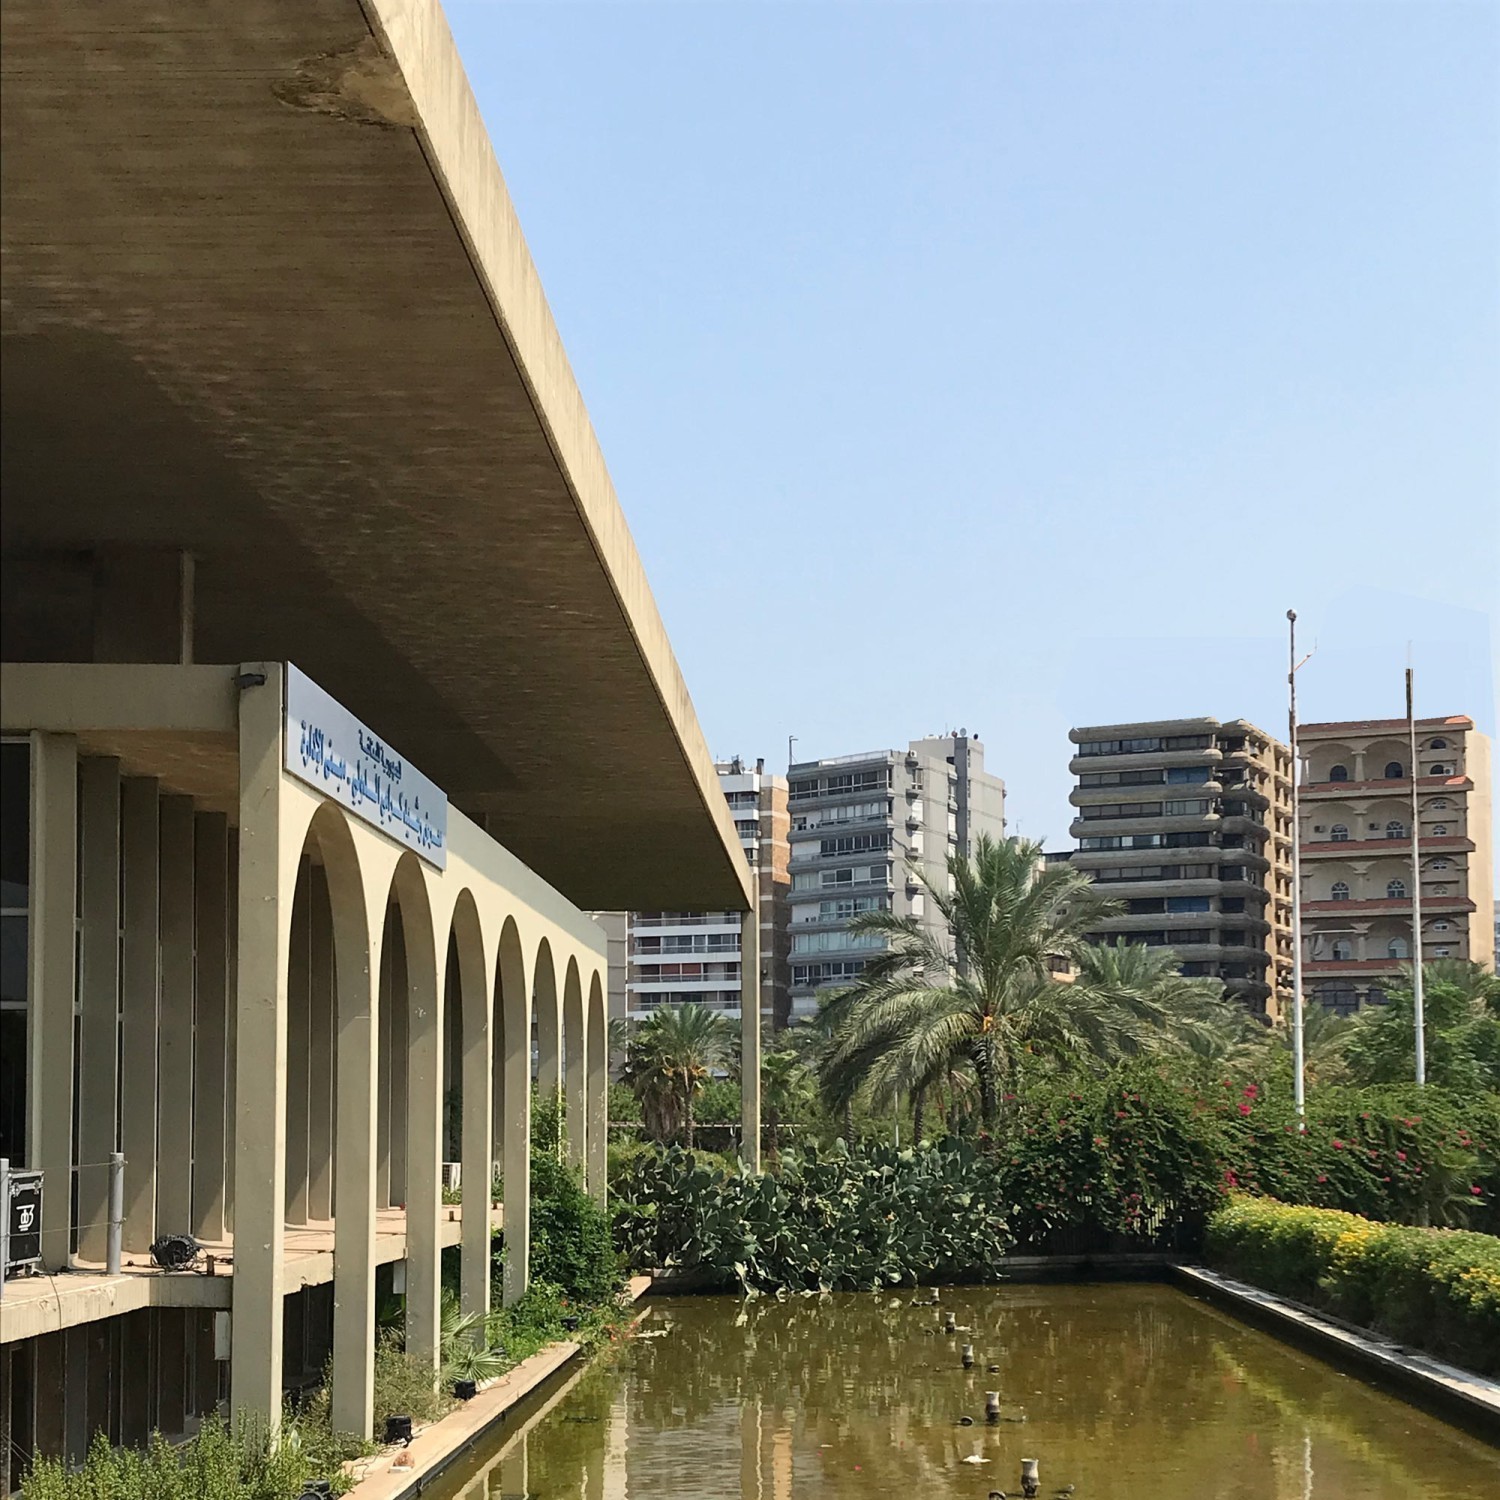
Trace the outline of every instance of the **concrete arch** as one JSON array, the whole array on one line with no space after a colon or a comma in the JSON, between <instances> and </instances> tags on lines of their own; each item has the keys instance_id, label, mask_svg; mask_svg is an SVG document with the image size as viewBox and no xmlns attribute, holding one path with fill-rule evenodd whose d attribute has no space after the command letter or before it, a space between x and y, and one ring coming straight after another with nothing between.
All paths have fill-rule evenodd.
<instances>
[{"instance_id":1,"label":"concrete arch","mask_svg":"<svg viewBox=\"0 0 1500 1500\"><path fill-rule=\"evenodd\" d=\"M449 933L446 1003L458 1006L461 1023L460 1087L462 1100L461 1153L463 1200L460 1299L464 1313L486 1314L489 1309L492 1076L489 969L479 911L472 892L465 886L455 898Z\"/></svg>"},{"instance_id":2,"label":"concrete arch","mask_svg":"<svg viewBox=\"0 0 1500 1500\"><path fill-rule=\"evenodd\" d=\"M498 1045L494 1054L499 1061L498 1091L502 1102L502 1162L504 1182L504 1227L506 1251L503 1275L503 1300L508 1306L523 1297L529 1283L529 1180L531 1109L531 1012L529 980L522 940L515 919L507 916L502 926L496 952L494 1000Z\"/></svg>"},{"instance_id":3,"label":"concrete arch","mask_svg":"<svg viewBox=\"0 0 1500 1500\"><path fill-rule=\"evenodd\" d=\"M405 1056L405 1194L407 1246L406 1316L406 1351L431 1363L435 1375L439 1354L442 1087L442 991L438 982L438 958L430 892L420 859L409 850L397 861L387 892L387 906L397 911L405 952L406 1051Z\"/></svg>"},{"instance_id":4,"label":"concrete arch","mask_svg":"<svg viewBox=\"0 0 1500 1500\"><path fill-rule=\"evenodd\" d=\"M532 995L536 1041L536 1081L539 1094L559 1092L562 1086L561 1051L561 1018L556 966L551 942L543 936L538 945L533 975Z\"/></svg>"},{"instance_id":5,"label":"concrete arch","mask_svg":"<svg viewBox=\"0 0 1500 1500\"><path fill-rule=\"evenodd\" d=\"M562 1082L566 1113L564 1143L568 1164L582 1169L586 1164L588 1063L589 1048L580 971L577 956L570 955L566 965L562 996Z\"/></svg>"},{"instance_id":6,"label":"concrete arch","mask_svg":"<svg viewBox=\"0 0 1500 1500\"><path fill-rule=\"evenodd\" d=\"M340 1429L369 1433L373 1408L373 1352L369 1335L374 1311L376 1179L375 1138L378 1013L374 977L379 961L380 936L370 930L364 878L356 843L344 813L333 803L320 804L309 820L303 852L315 851L326 881L331 922L335 1036L334 1057L334 1135L341 1148L334 1152L334 1274L335 1288L331 1416Z\"/></svg>"},{"instance_id":7,"label":"concrete arch","mask_svg":"<svg viewBox=\"0 0 1500 1500\"><path fill-rule=\"evenodd\" d=\"M606 1197L607 1167L609 1056L608 1020L603 979L597 968L590 977L586 1008L587 1062L587 1113L586 1178L589 1191L596 1201L602 1204Z\"/></svg>"}]
</instances>

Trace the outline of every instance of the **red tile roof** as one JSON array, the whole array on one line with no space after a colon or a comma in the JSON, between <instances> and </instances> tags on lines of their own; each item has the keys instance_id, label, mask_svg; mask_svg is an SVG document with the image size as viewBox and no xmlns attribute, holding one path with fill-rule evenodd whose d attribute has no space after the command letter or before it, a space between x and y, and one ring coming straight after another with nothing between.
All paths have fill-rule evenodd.
<instances>
[{"instance_id":1,"label":"red tile roof","mask_svg":"<svg viewBox=\"0 0 1500 1500\"><path fill-rule=\"evenodd\" d=\"M1299 738L1309 734L1340 733L1356 734L1370 731L1406 729L1408 722L1405 718L1356 721L1307 723L1298 726ZM1420 718L1415 721L1419 728L1439 728L1443 727L1468 730L1474 728L1472 719L1464 714L1436 718Z\"/></svg>"}]
</instances>

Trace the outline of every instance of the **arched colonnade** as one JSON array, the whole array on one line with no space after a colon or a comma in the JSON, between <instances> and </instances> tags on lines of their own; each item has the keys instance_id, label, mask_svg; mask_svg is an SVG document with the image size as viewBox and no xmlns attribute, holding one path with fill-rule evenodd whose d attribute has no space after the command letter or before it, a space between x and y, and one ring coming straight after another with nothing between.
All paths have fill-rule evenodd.
<instances>
[{"instance_id":1,"label":"arched colonnade","mask_svg":"<svg viewBox=\"0 0 1500 1500\"><path fill-rule=\"evenodd\" d=\"M444 1145L457 1139L463 1191L461 1298L465 1311L484 1313L490 1300L492 1172L503 1179L504 1299L516 1301L528 1286L531 1087L558 1090L566 1101L565 1149L601 1201L604 1193L607 1069L604 945L596 925L468 819L449 811L446 868L440 869L263 760L246 764L242 739L237 1055L235 1061L235 1276L231 1362L232 1404L274 1421L281 1397L281 1299L292 1290L283 1268L286 1228L332 1219L334 1240L333 1415L337 1427L368 1432L372 1412L374 1290L379 1217L404 1207L407 1347L437 1366ZM244 795L258 772L266 797Z\"/></svg>"}]
</instances>

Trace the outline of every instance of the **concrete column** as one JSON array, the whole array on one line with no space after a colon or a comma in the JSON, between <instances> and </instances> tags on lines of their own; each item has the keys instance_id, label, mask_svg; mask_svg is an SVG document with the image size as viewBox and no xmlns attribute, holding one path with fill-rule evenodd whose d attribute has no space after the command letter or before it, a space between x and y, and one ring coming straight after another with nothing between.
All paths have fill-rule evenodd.
<instances>
[{"instance_id":1,"label":"concrete column","mask_svg":"<svg viewBox=\"0 0 1500 1500\"><path fill-rule=\"evenodd\" d=\"M462 1174L463 1196L461 1269L461 1302L464 1313L487 1314L490 1303L490 1262L491 1240L489 1220L491 1148L490 1135L492 1103L491 1002L482 958L471 966L459 955L460 978L458 1003L462 1006ZM510 1183L507 1157L507 1192Z\"/></svg>"},{"instance_id":2,"label":"concrete column","mask_svg":"<svg viewBox=\"0 0 1500 1500\"><path fill-rule=\"evenodd\" d=\"M201 1240L220 1241L225 1235L225 1168L227 1125L228 960L228 819L221 813L199 813L195 819L195 887L197 950L197 1017L194 1068L194 1158L193 1203L194 1232Z\"/></svg>"},{"instance_id":3,"label":"concrete column","mask_svg":"<svg viewBox=\"0 0 1500 1500\"><path fill-rule=\"evenodd\" d=\"M45 1172L41 1235L41 1258L46 1269L56 1271L67 1265L71 1247L71 1204L75 971L75 922L77 862L77 743L73 737L38 732L31 735L31 882L28 936L29 1071L27 1165Z\"/></svg>"},{"instance_id":4,"label":"concrete column","mask_svg":"<svg viewBox=\"0 0 1500 1500\"><path fill-rule=\"evenodd\" d=\"M324 1222L334 1217L333 1193L335 1028L334 1023L334 966L332 922L325 882L313 882L310 913L309 1074L307 1129L308 1179L307 1213L310 1219Z\"/></svg>"},{"instance_id":5,"label":"concrete column","mask_svg":"<svg viewBox=\"0 0 1500 1500\"><path fill-rule=\"evenodd\" d=\"M161 1233L188 1233L192 1226L192 1102L195 962L194 955L194 814L192 798L172 795L160 798L160 837L161 859L160 896L161 976L158 1100L157 1222Z\"/></svg>"},{"instance_id":6,"label":"concrete column","mask_svg":"<svg viewBox=\"0 0 1500 1500\"><path fill-rule=\"evenodd\" d=\"M597 1002L591 999L589 1008L587 1108L586 1181L591 1196L601 1205L605 1203L607 1188L608 1102L609 1068L607 1018L602 997Z\"/></svg>"},{"instance_id":7,"label":"concrete column","mask_svg":"<svg viewBox=\"0 0 1500 1500\"><path fill-rule=\"evenodd\" d=\"M247 668L247 674L265 672L265 683L241 691L239 736L240 802L236 1004L235 1163L235 1254L231 1356L231 1409L276 1428L280 1419L284 1274L286 993L289 916L295 869L283 873L282 670L278 663Z\"/></svg>"},{"instance_id":8,"label":"concrete column","mask_svg":"<svg viewBox=\"0 0 1500 1500\"><path fill-rule=\"evenodd\" d=\"M741 1066L742 1086L741 1159L753 1172L761 1170L761 1097L760 1074L761 1048L760 1023L760 923L756 904L752 901L751 908L741 917Z\"/></svg>"},{"instance_id":9,"label":"concrete column","mask_svg":"<svg viewBox=\"0 0 1500 1500\"><path fill-rule=\"evenodd\" d=\"M225 1057L226 1061L225 1115L226 1127L225 1170L225 1233L232 1237L234 1229L235 1179L235 1155L233 1125L236 1117L237 1042L238 914L239 838L237 828L231 827L228 832L227 851L228 883L227 926L227 976Z\"/></svg>"},{"instance_id":10,"label":"concrete column","mask_svg":"<svg viewBox=\"0 0 1500 1500\"><path fill-rule=\"evenodd\" d=\"M394 920L389 910L386 915L378 979L378 1021L376 1107L376 1202L383 1207L391 1204L391 1149L392 1145L391 1082L395 1061L393 1047L392 1024L395 990L395 978L392 967Z\"/></svg>"},{"instance_id":11,"label":"concrete column","mask_svg":"<svg viewBox=\"0 0 1500 1500\"><path fill-rule=\"evenodd\" d=\"M398 924L392 960L389 1091L389 1166L388 1197L382 1201L392 1206L405 1204L407 1187L407 1118L409 1106L410 985L408 960L402 930Z\"/></svg>"},{"instance_id":12,"label":"concrete column","mask_svg":"<svg viewBox=\"0 0 1500 1500\"><path fill-rule=\"evenodd\" d=\"M563 1059L564 1095L566 1105L564 1143L567 1163L582 1170L586 1165L588 1118L588 1045L581 1003L575 1003L571 996L565 1002L565 1022L563 1040Z\"/></svg>"},{"instance_id":13,"label":"concrete column","mask_svg":"<svg viewBox=\"0 0 1500 1500\"><path fill-rule=\"evenodd\" d=\"M536 1086L539 1099L559 1095L562 1087L561 1018L555 986L539 984L534 991L532 1008L536 1026L537 1054L537 1071Z\"/></svg>"},{"instance_id":14,"label":"concrete column","mask_svg":"<svg viewBox=\"0 0 1500 1500\"><path fill-rule=\"evenodd\" d=\"M323 884L321 872L315 875L306 856L300 861L296 895L290 922L287 985L286 1221L291 1226L305 1226L309 1220L310 996L311 959L310 940L312 888Z\"/></svg>"},{"instance_id":15,"label":"concrete column","mask_svg":"<svg viewBox=\"0 0 1500 1500\"><path fill-rule=\"evenodd\" d=\"M380 938L379 926L370 931L363 890L342 889L330 879L330 899L333 906L337 1032L334 1285L335 1295L331 1420L335 1429L370 1436L373 1420L373 1337L375 1297L377 1004L376 983L380 955L369 950Z\"/></svg>"},{"instance_id":16,"label":"concrete column","mask_svg":"<svg viewBox=\"0 0 1500 1500\"><path fill-rule=\"evenodd\" d=\"M507 1012L504 1041L504 1096L505 1100L504 1161L504 1228L506 1251L503 1279L503 1303L510 1306L524 1297L529 1284L530 1190L529 1184L531 1088L530 1027L527 1019L517 1018L519 1023L512 1026Z\"/></svg>"},{"instance_id":17,"label":"concrete column","mask_svg":"<svg viewBox=\"0 0 1500 1500\"><path fill-rule=\"evenodd\" d=\"M406 1345L409 1353L430 1363L436 1373L439 1351L440 1263L439 1219L441 1196L443 1093L443 1019L440 985L435 981L440 961L429 926L419 958L410 927L406 928L409 1029L407 1053L406 1174L407 1246Z\"/></svg>"},{"instance_id":18,"label":"concrete column","mask_svg":"<svg viewBox=\"0 0 1500 1500\"><path fill-rule=\"evenodd\" d=\"M121 1149L125 1157L123 1250L143 1255L156 1237L155 1222L159 1005L159 799L156 779L126 778L122 790L123 896L121 1070Z\"/></svg>"},{"instance_id":19,"label":"concrete column","mask_svg":"<svg viewBox=\"0 0 1500 1500\"><path fill-rule=\"evenodd\" d=\"M101 1263L106 1259L110 1155L116 1148L120 959L120 763L114 758L89 758L81 761L80 800L82 862L79 998L79 1094L77 1160L77 1238L80 1259Z\"/></svg>"}]
</instances>

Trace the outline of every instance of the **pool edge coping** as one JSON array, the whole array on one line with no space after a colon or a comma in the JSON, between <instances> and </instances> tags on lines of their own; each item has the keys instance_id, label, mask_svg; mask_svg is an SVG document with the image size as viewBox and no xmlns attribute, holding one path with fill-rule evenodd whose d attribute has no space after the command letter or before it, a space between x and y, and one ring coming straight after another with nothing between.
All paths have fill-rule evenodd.
<instances>
[{"instance_id":1,"label":"pool edge coping","mask_svg":"<svg viewBox=\"0 0 1500 1500\"><path fill-rule=\"evenodd\" d=\"M369 1458L352 1461L347 1470L357 1474L356 1482L346 1493L346 1500L407 1500L425 1490L515 1408L565 1368L582 1352L582 1345L572 1341L562 1341L546 1347L514 1367L455 1410L419 1430L405 1449L386 1448ZM650 1276L635 1276L628 1279L624 1296L631 1303L639 1302L653 1287ZM391 1462L397 1452L415 1453L412 1468L395 1469ZM641 1310L632 1321L639 1322L650 1310Z\"/></svg>"},{"instance_id":2,"label":"pool edge coping","mask_svg":"<svg viewBox=\"0 0 1500 1500\"><path fill-rule=\"evenodd\" d=\"M1405 1348L1365 1330L1356 1330L1262 1288L1240 1282L1202 1266L1172 1260L1167 1267L1172 1284L1203 1297L1249 1322L1366 1376L1489 1443L1500 1446L1500 1383Z\"/></svg>"}]
</instances>

